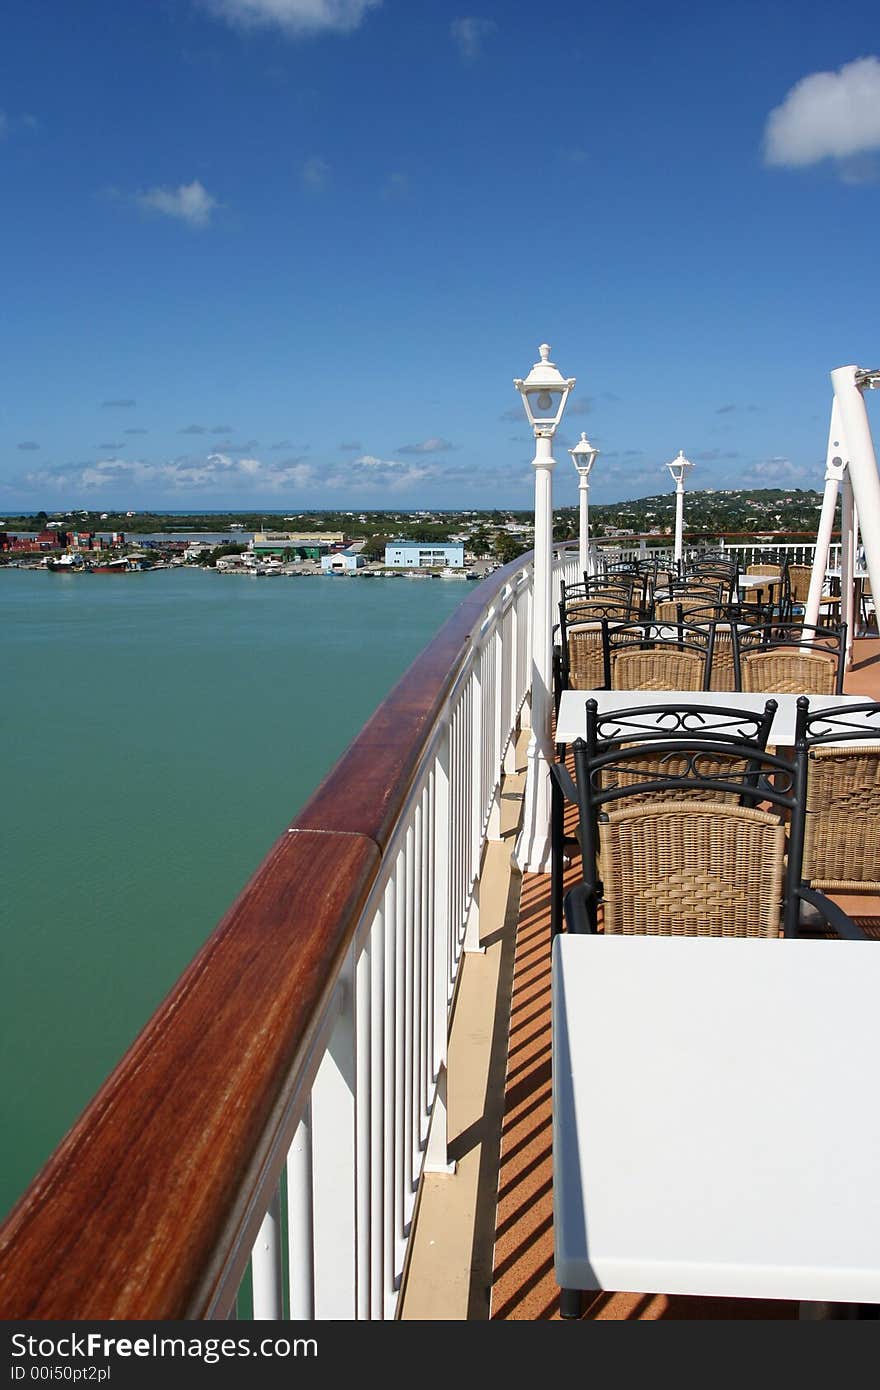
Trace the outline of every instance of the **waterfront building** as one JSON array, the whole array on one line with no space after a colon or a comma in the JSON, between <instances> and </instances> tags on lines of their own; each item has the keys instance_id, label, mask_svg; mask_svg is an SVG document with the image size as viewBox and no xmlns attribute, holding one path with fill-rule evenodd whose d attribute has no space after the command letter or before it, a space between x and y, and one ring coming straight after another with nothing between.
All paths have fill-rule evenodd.
<instances>
[{"instance_id":1,"label":"waterfront building","mask_svg":"<svg viewBox=\"0 0 880 1390\"><path fill-rule=\"evenodd\" d=\"M272 554L283 557L318 560L330 550L344 545L346 540L344 533L318 533L273 531L255 532L252 545L254 554L257 558Z\"/></svg>"},{"instance_id":2,"label":"waterfront building","mask_svg":"<svg viewBox=\"0 0 880 1390\"><path fill-rule=\"evenodd\" d=\"M443 567L462 568L464 564L464 545L460 542L443 543L402 540L394 540L387 544L385 550L385 566L397 568L426 568Z\"/></svg>"},{"instance_id":3,"label":"waterfront building","mask_svg":"<svg viewBox=\"0 0 880 1390\"><path fill-rule=\"evenodd\" d=\"M353 573L366 566L366 560L359 551L345 550L322 556L321 561L322 573Z\"/></svg>"}]
</instances>

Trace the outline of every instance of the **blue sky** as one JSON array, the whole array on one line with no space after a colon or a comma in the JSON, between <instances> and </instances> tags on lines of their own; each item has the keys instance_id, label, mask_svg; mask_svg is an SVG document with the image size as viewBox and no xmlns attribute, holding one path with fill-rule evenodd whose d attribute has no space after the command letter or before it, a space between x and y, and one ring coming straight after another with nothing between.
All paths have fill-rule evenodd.
<instances>
[{"instance_id":1,"label":"blue sky","mask_svg":"<svg viewBox=\"0 0 880 1390\"><path fill-rule=\"evenodd\" d=\"M74 507L529 507L533 448L511 379L526 374L545 339L560 370L578 379L556 446L555 503L575 504L577 480L566 450L585 429L600 448L590 499L607 503L672 488L664 463L682 449L695 464L688 486L822 486L833 367L880 365L877 258L880 217L880 42L870 6L835 8L808 0L534 5L516 0L125 0L33 0L5 8L0 51L0 166L4 170L0 510Z\"/></svg>"}]
</instances>

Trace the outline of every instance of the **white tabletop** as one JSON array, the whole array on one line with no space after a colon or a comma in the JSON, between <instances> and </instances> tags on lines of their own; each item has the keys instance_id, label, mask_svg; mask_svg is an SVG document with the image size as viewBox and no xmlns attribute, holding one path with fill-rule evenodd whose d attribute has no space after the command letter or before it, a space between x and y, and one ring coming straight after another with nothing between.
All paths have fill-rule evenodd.
<instances>
[{"instance_id":1,"label":"white tabletop","mask_svg":"<svg viewBox=\"0 0 880 1390\"><path fill-rule=\"evenodd\" d=\"M788 693L774 694L735 692L621 690L602 691L567 690L562 692L555 733L557 743L568 744L586 736L586 701L591 698L596 699L600 716L618 711L652 705L700 704L715 707L741 709L761 714L768 698L776 700L778 705L768 741L771 746L784 747L794 745L797 695ZM819 696L810 696L810 710L838 709L865 702L866 698L849 695ZM879 722L862 715L859 722L864 722L866 729L877 729Z\"/></svg>"},{"instance_id":2,"label":"white tabletop","mask_svg":"<svg viewBox=\"0 0 880 1390\"><path fill-rule=\"evenodd\" d=\"M767 587L779 584L781 581L781 576L774 574L741 574L737 580L737 587L741 589L749 589L757 587Z\"/></svg>"},{"instance_id":3,"label":"white tabletop","mask_svg":"<svg viewBox=\"0 0 880 1390\"><path fill-rule=\"evenodd\" d=\"M578 936L563 934L554 939L552 972L554 1213L556 1280L562 1288L880 1303L880 1117L868 1071L880 1045L880 952L863 943L830 941Z\"/></svg>"}]
</instances>

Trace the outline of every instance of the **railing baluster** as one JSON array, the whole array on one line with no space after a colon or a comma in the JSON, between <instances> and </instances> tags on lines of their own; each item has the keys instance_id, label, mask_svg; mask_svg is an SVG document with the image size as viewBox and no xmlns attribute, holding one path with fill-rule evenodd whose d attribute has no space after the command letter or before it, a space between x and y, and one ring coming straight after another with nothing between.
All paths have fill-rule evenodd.
<instances>
[{"instance_id":1,"label":"railing baluster","mask_svg":"<svg viewBox=\"0 0 880 1390\"><path fill-rule=\"evenodd\" d=\"M340 1006L329 1044L320 1064L312 1094L314 1223L315 1235L315 1312L317 1319L353 1319L356 1315L356 1145L355 1122L355 973L351 950L337 988Z\"/></svg>"},{"instance_id":2,"label":"railing baluster","mask_svg":"<svg viewBox=\"0 0 880 1390\"><path fill-rule=\"evenodd\" d=\"M314 1206L312 1176L312 1152L311 1107L309 1103L298 1125L287 1158L288 1254L290 1297L290 1315L293 1321L314 1319Z\"/></svg>"},{"instance_id":3,"label":"railing baluster","mask_svg":"<svg viewBox=\"0 0 880 1390\"><path fill-rule=\"evenodd\" d=\"M431 1019L427 1003L431 995L429 975L430 966L431 920L431 907L429 897L430 875L430 857L429 844L431 800L429 796L430 777L426 777L421 795L421 870L419 883L421 902L420 967L419 1026L420 1047L419 1058L419 1111L420 1115L419 1140L422 1152L427 1136L428 1100L431 1084Z\"/></svg>"},{"instance_id":4,"label":"railing baluster","mask_svg":"<svg viewBox=\"0 0 880 1390\"><path fill-rule=\"evenodd\" d=\"M405 1235L409 1236L413 1179L413 1110L412 1105L414 1065L414 982L415 962L414 939L415 934L414 873L415 868L414 831L411 822L405 833L405 951L404 974L404 1068L401 1101L404 1113L402 1165L403 1181L403 1215Z\"/></svg>"},{"instance_id":5,"label":"railing baluster","mask_svg":"<svg viewBox=\"0 0 880 1390\"><path fill-rule=\"evenodd\" d=\"M384 1116L387 1100L385 1088L385 982L386 890L381 908L372 927L370 946L370 1078L368 1115L370 1163L369 1205L370 1241L369 1248L369 1317L374 1320L384 1317L383 1258L385 1244L384 1175Z\"/></svg>"},{"instance_id":6,"label":"railing baluster","mask_svg":"<svg viewBox=\"0 0 880 1390\"><path fill-rule=\"evenodd\" d=\"M253 1315L255 1320L279 1320L283 1317L281 1213L279 1192L277 1188L262 1222L251 1258L253 1293Z\"/></svg>"},{"instance_id":7,"label":"railing baluster","mask_svg":"<svg viewBox=\"0 0 880 1390\"><path fill-rule=\"evenodd\" d=\"M422 808L418 801L415 806L412 833L412 867L413 889L412 904L411 1007L411 1073L409 1101L409 1110L411 1121L410 1148L410 1185L415 1190L420 1169L420 1112L419 1103L421 1056L422 1051L420 1002L421 997L422 935L422 899L421 886L422 864Z\"/></svg>"},{"instance_id":8,"label":"railing baluster","mask_svg":"<svg viewBox=\"0 0 880 1390\"><path fill-rule=\"evenodd\" d=\"M372 1110L371 1083L372 1079L371 1050L373 1037L371 984L372 972L371 958L377 927L375 920L365 945L357 961L356 977L355 1053L356 1090L355 1094L356 1154L356 1234L357 1254L356 1315L358 1319L370 1319L372 1225L372 1180L371 1114Z\"/></svg>"},{"instance_id":9,"label":"railing baluster","mask_svg":"<svg viewBox=\"0 0 880 1390\"><path fill-rule=\"evenodd\" d=\"M397 856L395 871L396 904L395 919L395 997L394 1001L395 1025L394 1135L395 1217L394 1286L398 1289L398 1276L403 1264L407 1240L406 1221L405 1166L404 1158L406 1149L405 1128L406 1105L405 1098L406 1010L405 1006L406 938L406 858L403 848Z\"/></svg>"},{"instance_id":10,"label":"railing baluster","mask_svg":"<svg viewBox=\"0 0 880 1390\"><path fill-rule=\"evenodd\" d=\"M396 1103L397 1055L396 1033L397 1023L397 955L396 946L397 912L397 875L392 873L385 888L384 900L384 997L383 1081L384 1099L382 1121L383 1164L382 1168L383 1242L382 1306L385 1318L392 1316L396 1293L395 1272L397 1241L396 1126L397 1107Z\"/></svg>"}]
</instances>

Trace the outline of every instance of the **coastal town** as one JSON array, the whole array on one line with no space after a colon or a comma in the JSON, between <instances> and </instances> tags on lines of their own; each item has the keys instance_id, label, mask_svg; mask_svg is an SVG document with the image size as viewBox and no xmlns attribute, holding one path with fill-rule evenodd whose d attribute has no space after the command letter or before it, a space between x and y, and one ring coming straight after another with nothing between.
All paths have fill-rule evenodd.
<instances>
[{"instance_id":1,"label":"coastal town","mask_svg":"<svg viewBox=\"0 0 880 1390\"><path fill-rule=\"evenodd\" d=\"M518 511L302 512L271 519L246 513L196 513L186 516L133 512L80 511L0 519L0 565L45 569L52 573L133 574L189 565L212 569L219 574L255 577L289 576L390 577L478 579L533 547L532 514ZM735 542L743 537L794 542L814 536L820 494L809 489L706 490L688 493L685 539L697 543ZM669 493L592 507L593 534L605 544L649 547L669 544L673 503ZM576 537L578 520L575 508L559 508L554 517L554 540L563 541Z\"/></svg>"},{"instance_id":2,"label":"coastal town","mask_svg":"<svg viewBox=\"0 0 880 1390\"><path fill-rule=\"evenodd\" d=\"M140 573L190 565L212 569L221 574L257 577L309 575L353 576L402 575L412 578L480 579L496 567L494 563L465 549L464 537L445 543L397 538L385 546L381 559L368 560L363 540L352 541L343 533L261 531L246 539L232 531L229 542L169 537L133 540L123 532L102 533L46 529L35 534L0 533L0 564L64 574L123 574Z\"/></svg>"}]
</instances>

